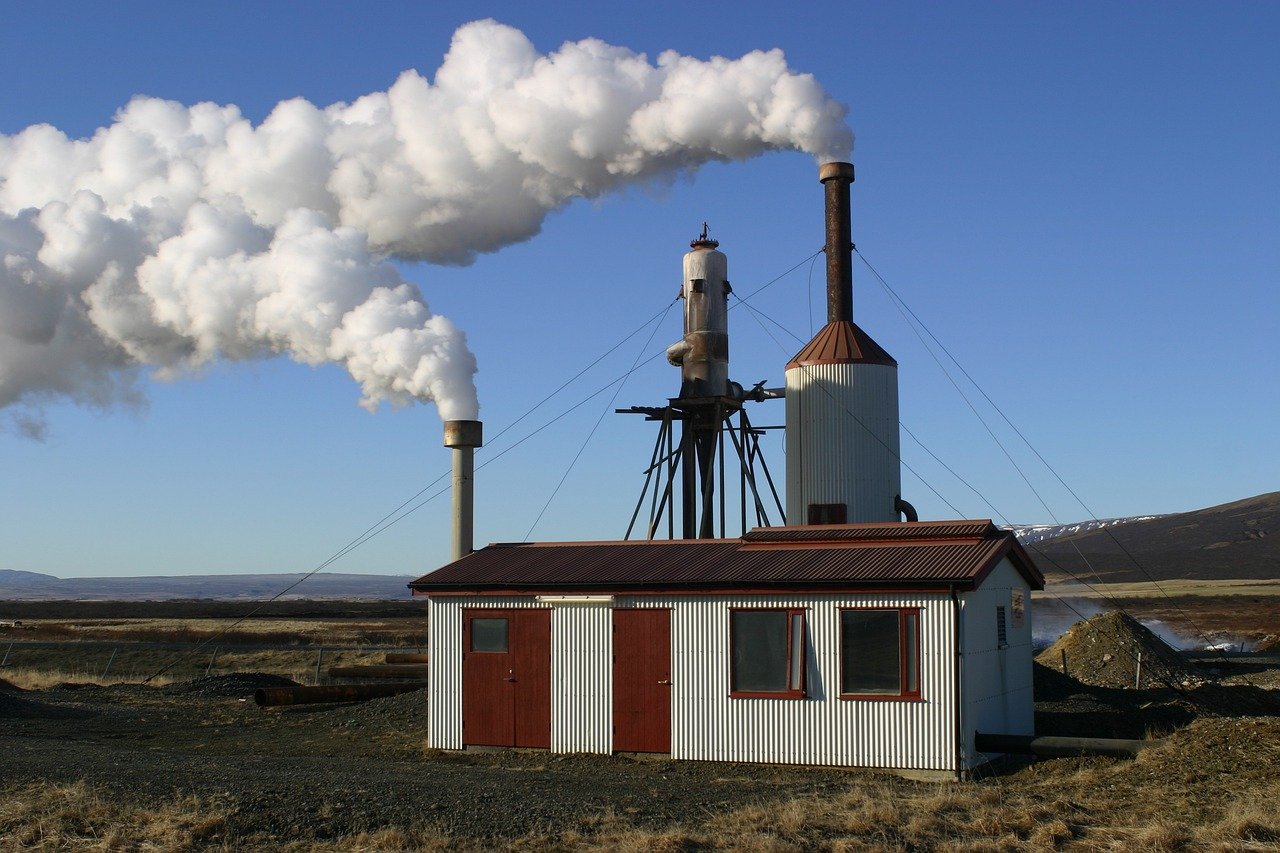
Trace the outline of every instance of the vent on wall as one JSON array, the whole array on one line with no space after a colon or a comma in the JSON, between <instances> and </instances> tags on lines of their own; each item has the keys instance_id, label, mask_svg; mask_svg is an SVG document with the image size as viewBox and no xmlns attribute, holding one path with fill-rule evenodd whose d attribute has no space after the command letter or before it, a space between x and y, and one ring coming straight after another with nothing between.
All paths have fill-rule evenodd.
<instances>
[{"instance_id":1,"label":"vent on wall","mask_svg":"<svg viewBox=\"0 0 1280 853\"><path fill-rule=\"evenodd\" d=\"M807 515L809 525L838 524L847 524L847 506L842 503L834 503L830 504L809 504Z\"/></svg>"}]
</instances>

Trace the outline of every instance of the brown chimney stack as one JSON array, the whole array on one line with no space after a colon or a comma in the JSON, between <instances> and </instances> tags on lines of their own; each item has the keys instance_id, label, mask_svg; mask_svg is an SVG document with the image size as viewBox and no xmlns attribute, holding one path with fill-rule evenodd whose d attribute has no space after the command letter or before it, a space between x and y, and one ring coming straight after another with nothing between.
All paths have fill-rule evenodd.
<instances>
[{"instance_id":1,"label":"brown chimney stack","mask_svg":"<svg viewBox=\"0 0 1280 853\"><path fill-rule=\"evenodd\" d=\"M846 162L830 162L820 165L819 175L825 191L826 242L825 247L827 268L828 306L828 322L852 321L852 251L850 199L850 186L854 179L854 165Z\"/></svg>"}]
</instances>

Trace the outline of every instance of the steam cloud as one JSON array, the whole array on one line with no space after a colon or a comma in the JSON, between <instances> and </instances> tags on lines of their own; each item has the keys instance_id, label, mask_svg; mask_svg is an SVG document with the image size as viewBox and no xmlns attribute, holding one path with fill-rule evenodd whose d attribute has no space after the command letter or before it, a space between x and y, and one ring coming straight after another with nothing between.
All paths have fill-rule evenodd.
<instances>
[{"instance_id":1,"label":"steam cloud","mask_svg":"<svg viewBox=\"0 0 1280 853\"><path fill-rule=\"evenodd\" d=\"M386 91L322 108L300 99L282 102L255 128L235 107L135 98L89 139L72 140L46 124L0 139L0 401L21 433L39 437L41 406L58 397L98 407L141 400L136 378L145 367L161 378L181 376L219 359L241 360L284 355L304 364L341 363L361 386L364 407L434 400L443 418L476 418L475 361L457 327L430 311L417 287L403 281L387 257L457 264L537 234L547 214L571 201L695 168L709 161L748 158L769 150L801 150L825 159L847 159L853 144L843 108L810 75L793 73L779 50L702 61L665 51L654 64L630 50L587 38L541 56L520 31L487 19L459 28L433 82L409 69Z\"/></svg>"}]
</instances>

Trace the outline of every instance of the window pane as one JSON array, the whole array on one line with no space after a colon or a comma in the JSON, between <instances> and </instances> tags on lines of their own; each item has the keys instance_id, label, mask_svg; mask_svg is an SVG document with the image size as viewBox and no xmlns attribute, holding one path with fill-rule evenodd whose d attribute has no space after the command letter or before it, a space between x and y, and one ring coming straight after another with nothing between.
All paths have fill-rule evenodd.
<instances>
[{"instance_id":1,"label":"window pane","mask_svg":"<svg viewBox=\"0 0 1280 853\"><path fill-rule=\"evenodd\" d=\"M904 665L906 673L906 692L914 694L919 692L919 665L918 632L917 627L918 617L916 613L903 613L905 641L906 645Z\"/></svg>"},{"instance_id":2,"label":"window pane","mask_svg":"<svg viewBox=\"0 0 1280 853\"><path fill-rule=\"evenodd\" d=\"M788 619L786 611L732 611L732 689L738 691L783 692L787 690Z\"/></svg>"},{"instance_id":3,"label":"window pane","mask_svg":"<svg viewBox=\"0 0 1280 853\"><path fill-rule=\"evenodd\" d=\"M899 615L897 610L843 610L841 614L842 631L841 646L842 693L853 694L901 695L901 669Z\"/></svg>"},{"instance_id":4,"label":"window pane","mask_svg":"<svg viewBox=\"0 0 1280 853\"><path fill-rule=\"evenodd\" d=\"M504 618L473 618L471 622L471 652L498 652L503 653L508 651L508 620Z\"/></svg>"},{"instance_id":5,"label":"window pane","mask_svg":"<svg viewBox=\"0 0 1280 853\"><path fill-rule=\"evenodd\" d=\"M804 614L792 614L791 619L792 630L791 635L790 690L801 690L802 682L804 659Z\"/></svg>"}]
</instances>

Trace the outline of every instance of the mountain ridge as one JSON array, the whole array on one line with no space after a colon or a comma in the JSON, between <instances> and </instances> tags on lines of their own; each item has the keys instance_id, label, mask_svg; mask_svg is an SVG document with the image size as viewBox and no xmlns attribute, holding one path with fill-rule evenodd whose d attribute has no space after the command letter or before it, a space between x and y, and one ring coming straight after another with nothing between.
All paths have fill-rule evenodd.
<instances>
[{"instance_id":1,"label":"mountain ridge","mask_svg":"<svg viewBox=\"0 0 1280 853\"><path fill-rule=\"evenodd\" d=\"M1122 583L1184 579L1280 579L1280 492L1270 492L1184 513L1106 520L1113 523L1090 527L1087 523L1062 526L1069 529L1053 536L1023 543L1048 575L1068 577L1082 572L1092 581Z\"/></svg>"}]
</instances>

